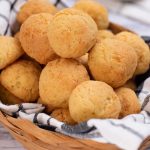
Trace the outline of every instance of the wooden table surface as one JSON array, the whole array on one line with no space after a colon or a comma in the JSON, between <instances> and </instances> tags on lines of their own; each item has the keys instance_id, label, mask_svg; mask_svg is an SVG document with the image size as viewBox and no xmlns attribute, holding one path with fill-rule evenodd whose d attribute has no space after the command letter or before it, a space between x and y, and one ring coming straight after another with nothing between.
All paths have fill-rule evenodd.
<instances>
[{"instance_id":1,"label":"wooden table surface","mask_svg":"<svg viewBox=\"0 0 150 150\"><path fill-rule=\"evenodd\" d=\"M17 142L8 132L4 127L3 129L3 127L0 123L0 150L25 150L22 145Z\"/></svg>"}]
</instances>

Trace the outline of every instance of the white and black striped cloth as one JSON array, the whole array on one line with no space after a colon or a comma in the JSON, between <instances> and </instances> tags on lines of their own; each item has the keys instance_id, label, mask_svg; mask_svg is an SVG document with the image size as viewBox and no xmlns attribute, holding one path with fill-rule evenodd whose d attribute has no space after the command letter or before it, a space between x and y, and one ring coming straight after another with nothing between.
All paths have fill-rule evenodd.
<instances>
[{"instance_id":1,"label":"white and black striped cloth","mask_svg":"<svg viewBox=\"0 0 150 150\"><path fill-rule=\"evenodd\" d=\"M16 113L19 117L27 119L35 123L39 126L47 129L56 131L69 136L77 138L90 139L99 142L109 143L116 144L119 148L127 150L137 150L142 142L150 135L150 76L149 71L146 75L141 77L144 82L140 84L139 88L137 90L137 94L139 98L142 105L142 109L140 114L136 114L130 115L120 120L116 119L107 119L103 120L99 119L92 119L88 121L75 126L70 126L56 120L45 114L39 112L37 113L30 113L30 114L20 111ZM10 35L14 33L18 30L18 25L16 22L16 14L19 10L20 6L26 2L26 0L0 0L0 35ZM69 7L76 1L74 0L66 1L64 0L51 0L58 8ZM6 111L4 105L0 105L0 110ZM142 79L138 76L137 80L138 82ZM30 109L29 112L33 112ZM29 105L25 105L26 107ZM13 107L16 108L16 106Z\"/></svg>"},{"instance_id":2,"label":"white and black striped cloth","mask_svg":"<svg viewBox=\"0 0 150 150\"><path fill-rule=\"evenodd\" d=\"M20 8L27 0L0 0L0 35L11 35L15 33L18 29L19 26L17 22L16 21L16 15ZM71 6L74 3L65 3L65 0L64 1L62 0L52 0L50 1L60 9L62 8ZM75 0L71 1L74 2L75 2Z\"/></svg>"}]
</instances>

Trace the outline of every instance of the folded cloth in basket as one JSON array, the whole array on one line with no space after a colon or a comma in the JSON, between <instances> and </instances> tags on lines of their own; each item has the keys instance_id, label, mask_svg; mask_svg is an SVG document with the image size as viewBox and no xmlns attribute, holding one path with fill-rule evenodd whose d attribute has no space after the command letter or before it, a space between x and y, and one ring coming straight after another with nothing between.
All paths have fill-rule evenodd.
<instances>
[{"instance_id":1,"label":"folded cloth in basket","mask_svg":"<svg viewBox=\"0 0 150 150\"><path fill-rule=\"evenodd\" d=\"M140 85L137 91L140 101L142 105L142 110L140 114L136 114L130 115L120 120L116 119L90 119L89 121L81 123L77 125L73 126L67 125L43 113L42 112L44 108L41 104L29 104L27 103L19 105L13 105L7 106L1 103L0 104L0 110L9 115L29 120L37 124L39 127L48 129L49 130L53 130L69 136L77 138L90 139L99 142L110 143L115 144L122 149L129 150L137 150L144 139L150 136L150 79L149 74L144 82ZM15 21L16 16L16 12L18 11L20 7L26 0L0 0L0 35L10 35L17 30L17 25ZM53 3L57 4L58 7L67 7L71 5L76 0L69 1L69 3L59 0L60 1L53 0Z\"/></svg>"}]
</instances>

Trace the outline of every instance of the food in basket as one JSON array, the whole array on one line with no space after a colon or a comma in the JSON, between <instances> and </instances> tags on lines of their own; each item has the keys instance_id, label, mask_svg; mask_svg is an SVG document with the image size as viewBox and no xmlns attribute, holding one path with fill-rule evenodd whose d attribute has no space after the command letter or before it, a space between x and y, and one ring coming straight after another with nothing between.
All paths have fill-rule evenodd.
<instances>
[{"instance_id":1,"label":"food in basket","mask_svg":"<svg viewBox=\"0 0 150 150\"><path fill-rule=\"evenodd\" d=\"M54 109L57 108L67 108L68 106L68 100L71 93L74 88L79 84L84 81L89 80L89 76L86 69L83 65L76 61L72 59L65 59L61 58L49 62L46 66L42 71L40 78L39 84L39 88L40 96L42 104L45 104L47 107L47 111L49 112Z\"/></svg>"},{"instance_id":2,"label":"food in basket","mask_svg":"<svg viewBox=\"0 0 150 150\"><path fill-rule=\"evenodd\" d=\"M133 47L137 54L138 58L138 64L135 72L134 75L142 74L146 72L149 68L150 60L150 51L148 46L144 41L142 38L135 34L130 32L125 31L123 32L122 32L116 35L116 38L123 41L127 42L129 45Z\"/></svg>"},{"instance_id":3,"label":"food in basket","mask_svg":"<svg viewBox=\"0 0 150 150\"><path fill-rule=\"evenodd\" d=\"M32 58L25 53L26 54L22 55L22 58L21 56L20 60L24 59L22 60L27 60L38 63L39 62L35 61L36 60ZM39 65L40 65L40 64L39 63Z\"/></svg>"},{"instance_id":4,"label":"food in basket","mask_svg":"<svg viewBox=\"0 0 150 150\"><path fill-rule=\"evenodd\" d=\"M112 34L121 30L113 24L110 24L113 33L107 29L109 23L107 11L98 3L91 0L79 0L75 6L77 9L69 8L56 13L56 8L44 0L29 0L21 9L18 15L18 19L22 25L18 32L14 37L19 40L25 52L16 58L1 70L0 100L6 104L11 104L24 103L20 105L9 106L0 104L1 109L7 108L6 116L2 114L0 109L0 116L2 121L15 137L28 149L73 149L117 149L117 147L109 144L96 144L91 141L84 141L80 138L89 138L94 141L98 136L101 139L101 133L104 133L102 140L111 137L106 142L113 143L120 145L116 142L109 142L117 139L115 136L115 130L122 131L125 129L125 133L132 134L132 133L128 126L131 124L127 122L127 127L122 121L117 119L127 115L140 112L140 105L134 91L124 87L136 88L133 81L136 68L139 61L145 61L142 57L139 60L135 48L126 41L118 40L119 34L116 36ZM28 121L15 118L7 117L8 113L13 116L14 114L18 117L32 121L35 125ZM48 132L37 128L36 125L40 127L54 130L59 133ZM2 52L8 52L10 44L5 44L7 48L3 50L3 43L0 42L0 46L2 46ZM10 59L9 54L15 52L13 47L4 62ZM63 136L64 134L78 138L78 140ZM35 104L26 104L26 102L35 102L40 103L43 105ZM134 122L133 118L129 118L133 124ZM130 138L135 137L134 132ZM141 51L145 49L141 45ZM150 64L147 62L145 68ZM52 16L53 12L57 14ZM90 119L88 122L82 122ZM46 106L46 110L42 109ZM110 136L113 135L114 139Z\"/></svg>"},{"instance_id":5,"label":"food in basket","mask_svg":"<svg viewBox=\"0 0 150 150\"><path fill-rule=\"evenodd\" d=\"M37 103L41 104L42 102L40 96L37 101Z\"/></svg>"},{"instance_id":6,"label":"food in basket","mask_svg":"<svg viewBox=\"0 0 150 150\"><path fill-rule=\"evenodd\" d=\"M12 37L6 36L0 36L0 69L3 69L4 68L15 61L16 60L22 55L23 55L24 51L22 49L20 44L18 40Z\"/></svg>"},{"instance_id":7,"label":"food in basket","mask_svg":"<svg viewBox=\"0 0 150 150\"><path fill-rule=\"evenodd\" d=\"M47 33L48 29L48 25L51 21L52 19L52 15L47 13L42 13L34 15L33 15L26 20L22 25L20 29L20 34L19 36L21 44L24 50L29 56L33 58L41 64L46 64L51 60L55 59L56 57L56 55L52 49L48 41Z\"/></svg>"},{"instance_id":8,"label":"food in basket","mask_svg":"<svg viewBox=\"0 0 150 150\"><path fill-rule=\"evenodd\" d=\"M57 11L56 7L50 3L49 2L48 0L28 0L21 8L17 15L17 18L18 22L22 24L27 18L34 14L43 13L47 13L52 14L52 15L56 13Z\"/></svg>"},{"instance_id":9,"label":"food in basket","mask_svg":"<svg viewBox=\"0 0 150 150\"><path fill-rule=\"evenodd\" d=\"M98 3L91 0L79 0L73 8L69 8L59 11L46 0L30 0L24 4L17 16L18 21L22 24L20 30L14 37L14 38L1 36L0 39L5 44L0 44L0 52L2 59L2 67L0 91L1 97L5 103L11 104L23 102L31 102L38 101L46 106L46 112L51 114L54 118L67 123L72 124L94 118L116 118L124 116L127 114L123 105L121 111L122 100L128 104L132 97L136 108L131 110L129 106L128 114L139 112L140 107L133 91L123 87L118 89L114 92L113 88L117 88L121 86L128 87L135 89L135 86L131 79L135 73L136 68L143 67L138 70L145 70L142 73L146 71L150 62L150 53L145 43L136 35L132 33L123 32L115 36L111 31L107 29L109 24L108 17L108 13L105 8ZM92 74L91 79L99 81L91 81L87 70ZM124 90L126 94L125 99L123 94ZM39 67L42 66L43 70Z\"/></svg>"},{"instance_id":10,"label":"food in basket","mask_svg":"<svg viewBox=\"0 0 150 150\"><path fill-rule=\"evenodd\" d=\"M121 110L121 105L118 97L114 91L112 87L103 82L99 81L85 81L77 86L73 91L69 99L69 109L71 117L77 122L80 122L85 121L92 118L118 118L119 114Z\"/></svg>"},{"instance_id":11,"label":"food in basket","mask_svg":"<svg viewBox=\"0 0 150 150\"><path fill-rule=\"evenodd\" d=\"M50 44L54 51L60 56L64 58L76 58L81 56L88 52L94 45L96 42L97 27L96 24L92 18L87 14L79 10L73 9L74 8L70 8L59 11L55 16L54 16L48 28L48 36Z\"/></svg>"},{"instance_id":12,"label":"food in basket","mask_svg":"<svg viewBox=\"0 0 150 150\"><path fill-rule=\"evenodd\" d=\"M115 90L115 91L117 95L118 96L121 103L121 111L119 117L121 118L131 114L135 114L140 112L141 107L138 99L134 91L128 88L122 87Z\"/></svg>"},{"instance_id":13,"label":"food in basket","mask_svg":"<svg viewBox=\"0 0 150 150\"><path fill-rule=\"evenodd\" d=\"M24 60L20 60L16 62L5 68L1 73L1 84L10 92L17 97L23 101L21 102L34 102L39 96L39 90L38 86L39 84L39 80L41 69L41 68L37 63L30 61Z\"/></svg>"},{"instance_id":14,"label":"food in basket","mask_svg":"<svg viewBox=\"0 0 150 150\"><path fill-rule=\"evenodd\" d=\"M96 23L98 27L98 29L104 29L108 28L109 22L108 17L108 13L105 7L103 6L99 3L95 1L91 0L79 0L74 6L74 8L81 10L89 14L93 19Z\"/></svg>"},{"instance_id":15,"label":"food in basket","mask_svg":"<svg viewBox=\"0 0 150 150\"><path fill-rule=\"evenodd\" d=\"M71 118L70 113L68 108L58 108L60 109L56 109L49 115L56 119L62 122L72 125L76 124L76 122Z\"/></svg>"},{"instance_id":16,"label":"food in basket","mask_svg":"<svg viewBox=\"0 0 150 150\"><path fill-rule=\"evenodd\" d=\"M20 41L19 36L20 32L19 31L14 35L14 39L15 38Z\"/></svg>"},{"instance_id":17,"label":"food in basket","mask_svg":"<svg viewBox=\"0 0 150 150\"><path fill-rule=\"evenodd\" d=\"M134 79L131 79L127 81L123 86L124 87L129 88L135 91L137 87L135 82Z\"/></svg>"},{"instance_id":18,"label":"food in basket","mask_svg":"<svg viewBox=\"0 0 150 150\"><path fill-rule=\"evenodd\" d=\"M137 55L133 48L126 43L122 41L114 39L108 38L107 38L96 44L89 53L89 61L88 59L89 68L95 80L97 80L105 82L110 85L114 88L121 86L126 83L126 81L132 78L133 74L135 71L137 64Z\"/></svg>"},{"instance_id":19,"label":"food in basket","mask_svg":"<svg viewBox=\"0 0 150 150\"><path fill-rule=\"evenodd\" d=\"M109 30L99 30L97 34L97 42L101 42L101 40L108 38L113 38L114 36L114 34Z\"/></svg>"},{"instance_id":20,"label":"food in basket","mask_svg":"<svg viewBox=\"0 0 150 150\"><path fill-rule=\"evenodd\" d=\"M86 54L78 58L75 59L82 64L87 68L88 68L88 53L86 53Z\"/></svg>"},{"instance_id":21,"label":"food in basket","mask_svg":"<svg viewBox=\"0 0 150 150\"><path fill-rule=\"evenodd\" d=\"M2 103L7 104L18 104L23 102L23 101L11 93L5 88L0 84L0 101L1 99Z\"/></svg>"}]
</instances>

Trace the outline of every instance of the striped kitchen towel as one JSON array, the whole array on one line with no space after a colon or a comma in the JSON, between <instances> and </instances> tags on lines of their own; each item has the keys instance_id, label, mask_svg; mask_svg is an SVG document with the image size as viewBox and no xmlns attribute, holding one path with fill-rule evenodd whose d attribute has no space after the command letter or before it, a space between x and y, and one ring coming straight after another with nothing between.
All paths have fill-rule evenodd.
<instances>
[{"instance_id":1,"label":"striped kitchen towel","mask_svg":"<svg viewBox=\"0 0 150 150\"><path fill-rule=\"evenodd\" d=\"M49 129L73 137L77 138L90 139L99 142L109 143L116 144L119 148L127 150L137 150L142 142L150 135L150 78L150 74L146 74L148 75L143 79L144 82L140 84L137 90L137 94L140 100L142 107L141 113L137 114L130 115L122 119L103 119L105 120L99 119L90 119L89 121L81 123L75 126L70 126L61 122L60 122L41 112L43 109L43 107L38 105L38 108L36 109L33 107L34 110L31 109L31 104L22 104L20 108L16 105L7 106L0 103L0 110L10 115L14 115L14 114L18 117L22 118L27 119L35 123L40 127ZM17 31L19 26L16 21L16 14L19 10L22 5L27 1L25 0L0 0L0 35L9 35L13 34ZM76 0L69 0L71 1L63 0L51 0L52 4L53 2L58 8L71 7ZM39 118L43 118L42 120ZM137 80L140 81L140 79ZM32 105L35 106L37 105Z\"/></svg>"}]
</instances>

